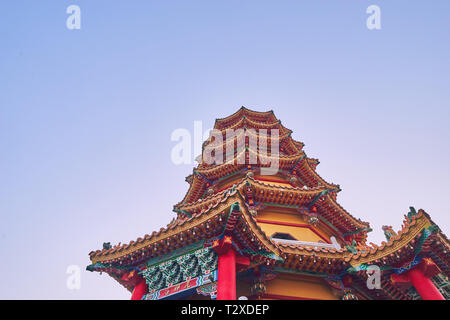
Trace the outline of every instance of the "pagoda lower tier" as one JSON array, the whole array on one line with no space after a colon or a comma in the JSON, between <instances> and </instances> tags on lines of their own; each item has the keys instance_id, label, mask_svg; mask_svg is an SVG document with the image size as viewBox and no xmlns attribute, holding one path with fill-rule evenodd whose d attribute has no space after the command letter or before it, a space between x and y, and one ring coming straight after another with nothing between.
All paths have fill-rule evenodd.
<instances>
[{"instance_id":1,"label":"pagoda lower tier","mask_svg":"<svg viewBox=\"0 0 450 320\"><path fill-rule=\"evenodd\" d=\"M263 173L261 162L239 164L233 163L208 165L201 162L188 178L189 190L183 200L174 206L175 218L165 227L127 244L112 246L108 243L103 243L103 249L91 252L88 270L107 274L127 289L133 300L192 299L233 300L243 296L249 299L329 300L339 299L346 300L410 299L441 300L450 298L450 287L448 279L450 271L449 240L425 211L409 208L400 231L396 232L389 226L382 227L387 239L379 245L367 242L367 233L371 231L369 223L357 219L337 203L339 186L325 181L315 171L318 160L307 158L303 150L303 144L292 139L290 130L284 127L272 112L258 112L242 108L230 117L216 120L215 129L222 131L232 128L264 128L281 130L284 140L280 144L283 149L280 153L281 165L278 171L270 175ZM206 141L202 147L209 148L211 141Z\"/></svg>"}]
</instances>

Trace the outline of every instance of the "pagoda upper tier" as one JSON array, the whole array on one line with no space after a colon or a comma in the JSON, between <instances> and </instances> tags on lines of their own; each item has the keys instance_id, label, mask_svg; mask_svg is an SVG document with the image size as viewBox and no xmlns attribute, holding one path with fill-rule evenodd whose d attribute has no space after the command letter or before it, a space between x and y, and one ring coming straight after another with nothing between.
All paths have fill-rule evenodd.
<instances>
[{"instance_id":1,"label":"pagoda upper tier","mask_svg":"<svg viewBox=\"0 0 450 320\"><path fill-rule=\"evenodd\" d=\"M180 214L185 214L191 210L198 211L203 207L207 206L214 197L233 187L242 186L245 181L249 181L248 173L251 172L251 183L255 197L260 202L274 202L285 205L293 205L303 207L307 210L312 210L325 219L342 234L358 234L358 240L364 241L367 233L370 229L369 224L353 217L336 202L337 194L340 190L340 186L326 181L315 171L319 161L308 157L303 149L304 144L293 139L291 130L283 126L272 111L264 112L252 111L242 106L238 111L228 117L216 120L213 131L208 139L203 143L202 156L198 165L186 179L190 185L187 193L182 201L174 206L174 211ZM205 161L205 155L212 154L217 156L217 152L221 153L220 161ZM262 169L269 169L275 162L277 169L269 173L264 173ZM268 191L262 194L260 188L261 183L265 184ZM308 196L315 193L315 196Z\"/></svg>"},{"instance_id":2,"label":"pagoda upper tier","mask_svg":"<svg viewBox=\"0 0 450 320\"><path fill-rule=\"evenodd\" d=\"M227 118L217 119L213 129L222 132L222 143L215 145L213 136L203 143L203 154L213 149L222 150L222 161L210 163L203 161L193 170L193 174L187 177L186 181L190 183L190 188L181 203L195 202L206 194L209 187L218 184L232 175L240 173L243 175L248 168L253 170L270 166L273 161L278 161L279 171L290 178L298 180L298 186L308 188L322 186L334 190L339 190L339 186L328 182L318 175L316 168L319 163L317 159L309 158L303 150L304 143L293 140L291 136L292 131L284 127L272 111L266 112L258 112L241 107L237 112ZM275 140L278 146L277 155L271 155L272 145ZM235 134L231 139L227 136L227 130L234 130ZM265 152L260 152L262 139L266 143ZM261 134L261 129L267 130L267 137ZM231 145L232 155L227 148L227 144ZM274 129L278 129L278 135L273 134ZM250 142L257 140L256 146ZM256 159L256 163L252 162L251 159ZM245 143L240 147L239 142Z\"/></svg>"}]
</instances>

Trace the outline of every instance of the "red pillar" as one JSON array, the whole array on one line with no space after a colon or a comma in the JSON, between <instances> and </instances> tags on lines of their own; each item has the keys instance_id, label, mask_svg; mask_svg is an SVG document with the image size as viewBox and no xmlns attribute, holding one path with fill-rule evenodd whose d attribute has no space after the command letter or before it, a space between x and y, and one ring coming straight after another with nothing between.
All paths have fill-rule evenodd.
<instances>
[{"instance_id":1,"label":"red pillar","mask_svg":"<svg viewBox=\"0 0 450 320\"><path fill-rule=\"evenodd\" d=\"M423 300L446 300L432 281L431 278L441 272L437 265L433 262L431 258L423 258L420 263L409 270L401 274L391 274L391 281L396 284L400 286L408 287L412 284L416 290Z\"/></svg>"},{"instance_id":2,"label":"red pillar","mask_svg":"<svg viewBox=\"0 0 450 320\"><path fill-rule=\"evenodd\" d=\"M145 280L143 279L142 279L135 285L131 298L131 300L141 300L143 296L147 293L147 285Z\"/></svg>"},{"instance_id":3,"label":"red pillar","mask_svg":"<svg viewBox=\"0 0 450 320\"><path fill-rule=\"evenodd\" d=\"M219 253L218 262L218 271L217 294L217 300L236 300L236 254L233 248L229 248L223 252Z\"/></svg>"},{"instance_id":4,"label":"red pillar","mask_svg":"<svg viewBox=\"0 0 450 320\"><path fill-rule=\"evenodd\" d=\"M423 300L445 300L441 293L436 287L429 277L426 276L420 268L416 267L408 271L407 275L412 284Z\"/></svg>"}]
</instances>

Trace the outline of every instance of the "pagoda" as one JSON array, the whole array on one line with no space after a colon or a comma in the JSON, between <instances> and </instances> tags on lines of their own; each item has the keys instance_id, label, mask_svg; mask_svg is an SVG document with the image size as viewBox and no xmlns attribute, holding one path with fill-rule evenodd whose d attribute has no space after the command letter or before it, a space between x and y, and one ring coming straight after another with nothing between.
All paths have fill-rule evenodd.
<instances>
[{"instance_id":1,"label":"pagoda","mask_svg":"<svg viewBox=\"0 0 450 320\"><path fill-rule=\"evenodd\" d=\"M367 242L367 235L371 230L369 223L354 217L336 202L340 186L324 180L316 171L319 161L306 155L303 143L293 140L291 131L282 125L272 111L258 112L242 107L232 115L215 121L214 132L203 144L203 155L193 173L186 178L189 188L183 200L174 206L175 217L166 227L126 244L113 246L105 242L102 249L90 252L91 263L86 270L106 273L127 289L134 300L187 299L207 299L232 300L243 296L249 299L325 300L332 299L353 300L392 299L406 300L417 299L448 299L450 295L449 277L450 271L449 240L425 211L411 208L405 216L401 230L396 232L389 226L382 227L387 239L379 245ZM218 161L220 153L227 155L226 160ZM228 132L235 132L230 138Z\"/></svg>"}]
</instances>

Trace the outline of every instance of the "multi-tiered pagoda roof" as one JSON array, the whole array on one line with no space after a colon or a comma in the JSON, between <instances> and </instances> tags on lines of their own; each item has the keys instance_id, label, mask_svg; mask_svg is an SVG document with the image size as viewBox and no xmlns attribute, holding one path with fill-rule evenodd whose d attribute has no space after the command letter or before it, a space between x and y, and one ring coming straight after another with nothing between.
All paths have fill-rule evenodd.
<instances>
[{"instance_id":1,"label":"multi-tiered pagoda roof","mask_svg":"<svg viewBox=\"0 0 450 320\"><path fill-rule=\"evenodd\" d=\"M292 131L283 126L272 111L256 112L243 107L232 115L215 121L214 130L223 135L223 144L215 144L212 137L203 143L203 152L213 149L227 153L227 142L237 146L238 141L244 141L244 148L234 148L231 159L218 163L206 163L203 159L186 179L189 184L189 188L184 198L174 206L175 217L167 226L127 244L112 246L105 244L102 250L93 251L89 254L92 263L87 270L107 273L132 292L135 288L141 274L158 263L174 257L201 242L203 247L214 248L225 239L231 239L233 247L241 258L246 258L248 262L237 264L237 273L242 275L264 269L267 274L295 273L313 275L321 278L334 290L346 297L350 296L362 299L410 299L418 296L408 281L395 281L395 275L418 259L430 259L433 266L426 270L435 282L448 276L450 271L449 241L423 210L410 210L399 233L387 228L388 241L379 245L367 244L367 233L371 231L369 223L354 217L337 202L337 196L340 191L340 186L326 181L315 171L319 161L306 155L303 143L292 139ZM364 286L367 277L366 268L375 264L382 269L381 287L373 291ZM278 145L279 151L276 156L268 153L262 154L258 136L256 147L248 143L260 129L266 130L268 150L274 144ZM272 161L277 161L278 167L275 174L263 174L262 168L268 167ZM231 142L226 137L227 130L236 130ZM188 279L184 270L174 282ZM147 290L154 292L165 288L161 285ZM272 233L274 226L279 226L279 232ZM275 136L269 134L275 130L279 133ZM445 288L440 291L448 295ZM251 158L258 161L250 163Z\"/></svg>"}]
</instances>

